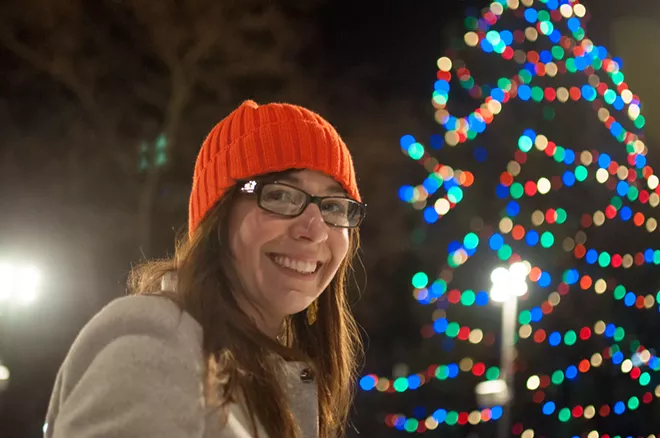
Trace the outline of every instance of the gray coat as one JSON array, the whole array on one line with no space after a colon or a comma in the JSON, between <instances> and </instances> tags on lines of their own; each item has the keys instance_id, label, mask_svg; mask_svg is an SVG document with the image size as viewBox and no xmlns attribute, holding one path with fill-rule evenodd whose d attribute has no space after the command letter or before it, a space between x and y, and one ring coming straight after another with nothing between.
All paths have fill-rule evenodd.
<instances>
[{"instance_id":1,"label":"gray coat","mask_svg":"<svg viewBox=\"0 0 660 438\"><path fill-rule=\"evenodd\" d=\"M45 438L252 438L250 422L243 406L235 404L229 407L225 423L217 412L212 412L205 407L202 381L204 365L201 346L202 328L189 314L181 311L166 298L147 296L131 296L118 299L109 304L84 327L73 344L58 373L46 418ZM317 387L306 364L298 362L284 362L281 382L287 393L293 413L301 429L303 438L318 437L318 404ZM268 438L264 431L260 430L259 437Z\"/></svg>"}]
</instances>

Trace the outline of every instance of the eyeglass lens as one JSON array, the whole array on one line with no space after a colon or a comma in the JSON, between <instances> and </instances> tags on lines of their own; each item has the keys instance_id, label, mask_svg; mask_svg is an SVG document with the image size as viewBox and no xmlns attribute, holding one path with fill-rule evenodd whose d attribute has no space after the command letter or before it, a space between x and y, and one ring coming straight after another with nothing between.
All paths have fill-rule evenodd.
<instances>
[{"instance_id":1,"label":"eyeglass lens","mask_svg":"<svg viewBox=\"0 0 660 438\"><path fill-rule=\"evenodd\" d=\"M308 201L308 195L303 191L294 187L286 185L274 183L263 185L260 195L260 201L261 207L274 213L289 216L295 216L301 213L307 205ZM329 224L342 227L352 227L360 223L362 211L359 203L348 198L342 197L325 197L319 201L319 206L323 219Z\"/></svg>"}]
</instances>

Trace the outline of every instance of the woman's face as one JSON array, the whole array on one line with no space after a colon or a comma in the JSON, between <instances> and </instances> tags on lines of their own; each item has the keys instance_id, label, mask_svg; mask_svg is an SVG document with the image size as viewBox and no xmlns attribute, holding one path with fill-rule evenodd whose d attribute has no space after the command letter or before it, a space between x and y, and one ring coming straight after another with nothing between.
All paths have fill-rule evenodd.
<instances>
[{"instance_id":1,"label":"woman's face","mask_svg":"<svg viewBox=\"0 0 660 438\"><path fill-rule=\"evenodd\" d=\"M235 259L236 269L248 300L237 298L243 309L256 320L262 331L274 336L278 334L283 320L286 316L300 312L309 306L326 288L335 275L342 260L346 257L349 245L348 229L328 226L324 221L317 205L311 204L297 217L284 217L261 209L257 204L257 196L241 196L233 207L230 217L230 248ZM314 196L344 195L342 188L333 178L321 172L303 170L291 172L277 181L295 186Z\"/></svg>"}]
</instances>

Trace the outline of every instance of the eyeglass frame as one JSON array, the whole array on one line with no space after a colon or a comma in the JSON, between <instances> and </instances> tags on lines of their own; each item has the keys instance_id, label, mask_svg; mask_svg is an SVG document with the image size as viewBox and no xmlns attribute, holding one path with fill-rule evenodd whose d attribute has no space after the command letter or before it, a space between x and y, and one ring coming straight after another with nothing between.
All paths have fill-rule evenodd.
<instances>
[{"instance_id":1,"label":"eyeglass frame","mask_svg":"<svg viewBox=\"0 0 660 438\"><path fill-rule=\"evenodd\" d=\"M360 210L360 218L357 224L352 226L343 226L330 223L324 219L324 223L332 227L350 229L358 228L366 216L366 210L367 204L358 201L349 197L337 195L323 196L314 196L299 187L287 183L276 181L243 180L238 182L241 193L257 195L257 205L263 210L283 217L294 218L302 215L310 204L314 204L321 210L321 202L326 199L346 199L356 204ZM275 184L285 186L297 190L306 196L306 201L299 213L293 215L289 215L278 213L264 207L261 201L261 193L264 187L271 184Z\"/></svg>"}]
</instances>

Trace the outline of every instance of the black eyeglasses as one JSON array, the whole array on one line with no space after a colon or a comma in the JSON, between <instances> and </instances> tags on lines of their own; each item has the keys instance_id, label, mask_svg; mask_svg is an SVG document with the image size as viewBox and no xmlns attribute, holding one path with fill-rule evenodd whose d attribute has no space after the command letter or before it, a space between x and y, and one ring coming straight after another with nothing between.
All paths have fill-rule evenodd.
<instances>
[{"instance_id":1,"label":"black eyeglasses","mask_svg":"<svg viewBox=\"0 0 660 438\"><path fill-rule=\"evenodd\" d=\"M263 183L265 182L251 181L242 182L241 193L256 194L258 197L258 206L269 212L288 217L296 217L302 214L309 204L312 203L318 206L324 221L329 225L342 228L355 228L359 226L366 214L366 205L350 198L339 196L313 196L297 187L285 183L273 182Z\"/></svg>"}]
</instances>

